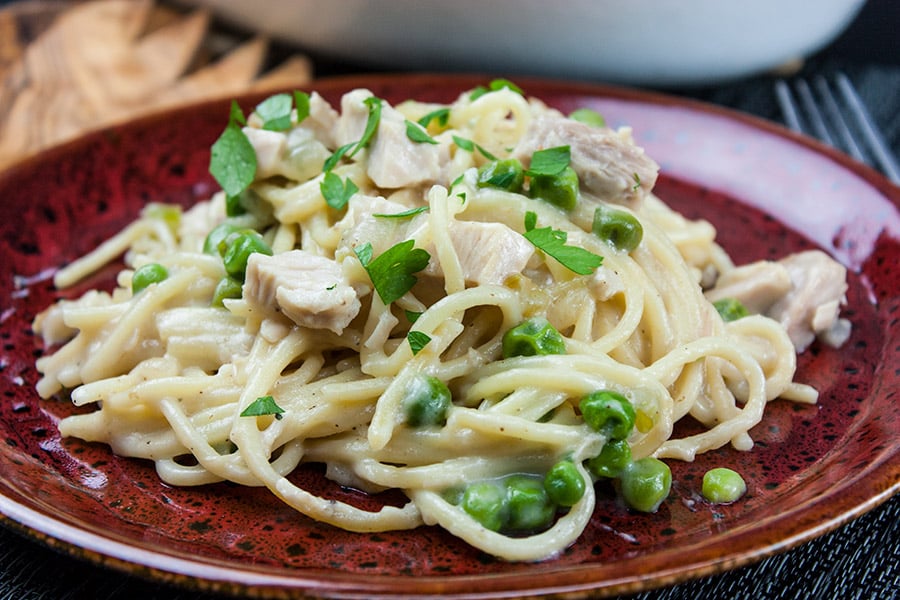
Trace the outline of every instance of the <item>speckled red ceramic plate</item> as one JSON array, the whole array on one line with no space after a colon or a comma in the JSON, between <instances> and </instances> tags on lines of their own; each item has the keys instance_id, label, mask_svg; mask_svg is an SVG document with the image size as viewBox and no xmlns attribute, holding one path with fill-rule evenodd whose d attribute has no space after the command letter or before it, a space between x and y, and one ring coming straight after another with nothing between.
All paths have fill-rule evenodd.
<instances>
[{"instance_id":1,"label":"speckled red ceramic plate","mask_svg":"<svg viewBox=\"0 0 900 600\"><path fill-rule=\"evenodd\" d=\"M284 508L265 491L222 484L181 490L160 484L150 463L114 457L106 447L59 439L55 422L71 410L64 400L41 402L32 388L37 376L32 362L43 350L29 329L33 316L57 297L49 278L55 267L89 249L130 221L148 200L190 204L214 191L207 169L209 147L227 120L227 103L195 107L105 131L51 151L0 176L0 231L2 235L0 405L0 509L6 523L67 551L135 573L208 589L252 592L259 596L320 596L367 597L426 594L473 598L627 592L732 568L815 537L876 505L900 489L900 401L900 347L900 191L873 172L831 151L753 119L664 96L552 82L519 81L526 91L565 111L585 105L600 110L612 125L631 124L638 142L663 166L657 193L690 217L706 217L718 227L721 241L739 262L820 246L850 267L849 317L854 327L851 339L840 351L816 345L800 359L799 378L822 391L817 407L775 401L754 433L758 446L748 454L722 449L688 464L673 462L674 492L655 515L633 516L617 505L609 491L601 490L596 514L581 539L559 558L537 564L510 564L492 559L435 528L371 535L350 533L312 522ZM411 97L444 102L487 79L443 76L372 77L322 81L314 86L333 102L346 89L363 85L393 103ZM701 474L712 464L733 466L747 478L750 493L734 505L714 507L697 499ZM315 488L367 505L391 499L366 499L329 486L314 467L293 475ZM111 277L107 271L85 284L92 286Z\"/></svg>"}]
</instances>

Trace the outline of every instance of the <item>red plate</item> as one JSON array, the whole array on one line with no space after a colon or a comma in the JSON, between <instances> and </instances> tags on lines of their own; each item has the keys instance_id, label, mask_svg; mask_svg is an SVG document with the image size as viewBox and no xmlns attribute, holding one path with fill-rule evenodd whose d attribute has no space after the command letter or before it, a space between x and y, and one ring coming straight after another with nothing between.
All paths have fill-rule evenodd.
<instances>
[{"instance_id":1,"label":"red plate","mask_svg":"<svg viewBox=\"0 0 900 600\"><path fill-rule=\"evenodd\" d=\"M58 438L56 422L72 410L66 401L41 402L34 391L36 358L43 349L29 328L34 315L58 297L49 280L55 267L90 249L131 221L148 200L191 204L215 191L207 171L208 149L227 121L228 103L207 104L155 116L89 136L45 153L0 176L0 227L2 243L0 389L0 511L8 524L74 554L134 573L188 586L274 597L428 594L475 598L506 596L612 594L659 586L745 564L817 536L878 505L900 489L900 404L896 395L900 378L900 298L900 190L872 171L831 150L755 119L700 104L635 91L522 79L525 91L565 111L586 105L602 112L611 125L631 125L637 142L663 166L657 194L688 216L708 218L718 229L721 242L739 263L820 247L850 267L847 315L854 327L851 339L839 351L815 344L799 361L798 380L813 384L822 392L817 407L775 401L753 434L758 446L747 454L725 449L702 456L693 464L673 462L673 493L656 514L635 516L618 506L609 490L600 488L597 512L581 539L559 558L536 564L511 564L490 558L436 528L375 534L350 533L313 522L285 508L266 491L223 484L181 490L160 483L150 462L114 457L106 447ZM340 78L318 82L314 87L335 104L345 90L363 86L393 103L410 98L447 102L487 78L424 75ZM742 473L750 484L747 496L731 506L711 506L698 499L701 474L712 465L730 465ZM397 500L391 497L368 499L329 486L316 468L303 468L293 476L314 488L367 505ZM111 280L111 268L67 295Z\"/></svg>"}]
</instances>

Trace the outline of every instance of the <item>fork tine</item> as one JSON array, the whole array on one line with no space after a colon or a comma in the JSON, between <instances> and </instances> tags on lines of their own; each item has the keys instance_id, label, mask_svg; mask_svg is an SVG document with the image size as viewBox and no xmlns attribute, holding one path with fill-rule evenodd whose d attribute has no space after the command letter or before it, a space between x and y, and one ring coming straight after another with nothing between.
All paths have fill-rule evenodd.
<instances>
[{"instance_id":1,"label":"fork tine","mask_svg":"<svg viewBox=\"0 0 900 600\"><path fill-rule=\"evenodd\" d=\"M792 93L787 83L780 79L775 82L775 88L776 96L786 123L790 129L801 134L803 130Z\"/></svg>"},{"instance_id":2,"label":"fork tine","mask_svg":"<svg viewBox=\"0 0 900 600\"><path fill-rule=\"evenodd\" d=\"M883 138L879 133L872 118L849 79L844 73L837 73L836 81L843 97L849 107L874 154L876 160L889 179L895 183L900 184L900 167Z\"/></svg>"},{"instance_id":3,"label":"fork tine","mask_svg":"<svg viewBox=\"0 0 900 600\"><path fill-rule=\"evenodd\" d=\"M865 156L857 143L846 122L837 103L836 99L824 77L820 75L815 79L814 83L821 99L832 126L836 134L840 139L847 151L852 157L861 162L867 162Z\"/></svg>"},{"instance_id":4,"label":"fork tine","mask_svg":"<svg viewBox=\"0 0 900 600\"><path fill-rule=\"evenodd\" d=\"M801 103L817 137L828 145L836 146L834 140L829 131L822 114L819 109L808 83L803 79L798 79L795 86Z\"/></svg>"}]
</instances>

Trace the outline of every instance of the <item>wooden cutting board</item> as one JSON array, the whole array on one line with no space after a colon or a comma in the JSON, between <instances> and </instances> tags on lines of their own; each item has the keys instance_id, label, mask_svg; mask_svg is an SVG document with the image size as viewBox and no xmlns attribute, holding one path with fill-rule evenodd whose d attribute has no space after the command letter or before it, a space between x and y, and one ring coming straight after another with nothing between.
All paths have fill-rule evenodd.
<instances>
[{"instance_id":1,"label":"wooden cutting board","mask_svg":"<svg viewBox=\"0 0 900 600\"><path fill-rule=\"evenodd\" d=\"M294 55L266 71L269 42L266 38L224 33L215 27L209 11L180 12L148 0L94 0L75 2L51 2L32 0L10 4L0 10L0 170L51 145L73 138L82 133L162 109L207 99L228 97L251 91L273 91L304 84L312 79L311 61L303 55Z\"/></svg>"}]
</instances>

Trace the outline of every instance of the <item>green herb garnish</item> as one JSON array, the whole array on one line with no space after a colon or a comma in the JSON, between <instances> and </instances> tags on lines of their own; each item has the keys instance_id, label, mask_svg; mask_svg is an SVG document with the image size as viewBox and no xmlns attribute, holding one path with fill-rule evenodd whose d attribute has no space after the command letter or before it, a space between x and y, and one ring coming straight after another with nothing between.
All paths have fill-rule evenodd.
<instances>
[{"instance_id":1,"label":"green herb garnish","mask_svg":"<svg viewBox=\"0 0 900 600\"><path fill-rule=\"evenodd\" d=\"M351 142L340 147L326 160L323 166L323 172L331 171L341 160L345 156L352 157L362 149L369 145L378 127L380 121L382 109L382 100L376 97L371 96L362 101L368 106L368 115L366 125L363 133L360 139L355 142Z\"/></svg>"},{"instance_id":2,"label":"green herb garnish","mask_svg":"<svg viewBox=\"0 0 900 600\"><path fill-rule=\"evenodd\" d=\"M292 96L286 93L281 93L269 97L256 106L255 112L263 121L262 129L276 131L285 131L291 127L291 114L293 106Z\"/></svg>"},{"instance_id":3,"label":"green herb garnish","mask_svg":"<svg viewBox=\"0 0 900 600\"><path fill-rule=\"evenodd\" d=\"M416 355L431 341L431 337L420 331L409 331L407 335L407 339L413 354Z\"/></svg>"},{"instance_id":4,"label":"green herb garnish","mask_svg":"<svg viewBox=\"0 0 900 600\"><path fill-rule=\"evenodd\" d=\"M241 127L246 121L237 102L232 101L228 125L212 146L209 171L224 191L226 196L233 197L237 196L245 190L254 180L257 167L257 160L255 150Z\"/></svg>"},{"instance_id":5,"label":"green herb garnish","mask_svg":"<svg viewBox=\"0 0 900 600\"><path fill-rule=\"evenodd\" d=\"M416 143L422 143L437 144L439 143L418 125L408 120L405 121L406 129L406 136L412 141Z\"/></svg>"},{"instance_id":6,"label":"green herb garnish","mask_svg":"<svg viewBox=\"0 0 900 600\"><path fill-rule=\"evenodd\" d=\"M418 280L413 274L425 268L430 260L430 255L427 251L414 247L414 240L408 240L395 245L376 258L372 258L373 251L370 243L355 247L354 251L368 274L380 298L385 305L389 304L400 298L410 290Z\"/></svg>"},{"instance_id":7,"label":"green herb garnish","mask_svg":"<svg viewBox=\"0 0 900 600\"><path fill-rule=\"evenodd\" d=\"M407 319L411 323L415 323L418 319L423 313L421 312L412 311L408 310L404 310L404 313Z\"/></svg>"},{"instance_id":8,"label":"green herb garnish","mask_svg":"<svg viewBox=\"0 0 900 600\"><path fill-rule=\"evenodd\" d=\"M455 144L460 148L469 152L473 152L477 149L486 159L493 161L498 159L494 155L489 152L480 145L475 143L471 140L454 135L452 137Z\"/></svg>"},{"instance_id":9,"label":"green herb garnish","mask_svg":"<svg viewBox=\"0 0 900 600\"><path fill-rule=\"evenodd\" d=\"M421 213L429 211L429 206L421 206L397 213L388 214L384 213L373 213L371 216L381 218L388 218L401 219L410 218Z\"/></svg>"},{"instance_id":10,"label":"green herb garnish","mask_svg":"<svg viewBox=\"0 0 900 600\"><path fill-rule=\"evenodd\" d=\"M514 92L524 96L524 91L518 86L509 80L507 79L499 78L491 81L487 87L483 86L478 86L472 90L468 98L472 101L476 100L488 92L498 91L504 88L507 88Z\"/></svg>"},{"instance_id":11,"label":"green herb garnish","mask_svg":"<svg viewBox=\"0 0 900 600\"><path fill-rule=\"evenodd\" d=\"M359 191L358 186L349 178L343 179L331 171L327 171L320 185L320 190L327 204L333 208L339 210L344 208L347 204L351 196Z\"/></svg>"},{"instance_id":12,"label":"green herb garnish","mask_svg":"<svg viewBox=\"0 0 900 600\"><path fill-rule=\"evenodd\" d=\"M259 397L247 406L240 414L241 417L273 415L277 419L283 419L282 414L286 411L277 405L272 395L268 395Z\"/></svg>"},{"instance_id":13,"label":"green herb garnish","mask_svg":"<svg viewBox=\"0 0 900 600\"><path fill-rule=\"evenodd\" d=\"M362 149L368 147L378 127L380 121L382 109L382 100L376 97L372 96L367 98L363 101L368 107L368 115L366 125L362 136L353 149L349 154L351 158Z\"/></svg>"},{"instance_id":14,"label":"green herb garnish","mask_svg":"<svg viewBox=\"0 0 900 600\"><path fill-rule=\"evenodd\" d=\"M579 108L569 114L569 118L587 125L594 127L603 127L606 125L604 117L598 112L588 108Z\"/></svg>"},{"instance_id":15,"label":"green herb garnish","mask_svg":"<svg viewBox=\"0 0 900 600\"><path fill-rule=\"evenodd\" d=\"M545 149L534 152L531 159L530 165L526 172L529 176L539 176L543 175L550 176L558 175L569 165L571 157L570 146L565 145Z\"/></svg>"},{"instance_id":16,"label":"green herb garnish","mask_svg":"<svg viewBox=\"0 0 900 600\"><path fill-rule=\"evenodd\" d=\"M310 97L308 93L295 90L293 93L294 102L296 107L297 117L297 124L299 124L305 120L310 114Z\"/></svg>"},{"instance_id":17,"label":"green herb garnish","mask_svg":"<svg viewBox=\"0 0 900 600\"><path fill-rule=\"evenodd\" d=\"M445 107L430 112L422 117L417 121L422 127L427 129L432 121L436 121L439 127L445 127L449 121L450 109Z\"/></svg>"},{"instance_id":18,"label":"green herb garnish","mask_svg":"<svg viewBox=\"0 0 900 600\"><path fill-rule=\"evenodd\" d=\"M583 248L575 246L566 245L567 237L567 232L560 230L555 230L549 227L540 228L536 227L537 216L533 211L527 211L525 217L525 230L524 236L537 248L555 259L561 264L570 270L581 275L587 275L593 273L595 269L602 264L603 257L595 254Z\"/></svg>"}]
</instances>

